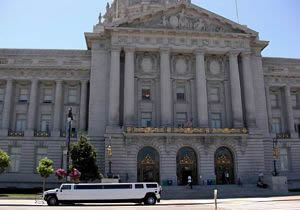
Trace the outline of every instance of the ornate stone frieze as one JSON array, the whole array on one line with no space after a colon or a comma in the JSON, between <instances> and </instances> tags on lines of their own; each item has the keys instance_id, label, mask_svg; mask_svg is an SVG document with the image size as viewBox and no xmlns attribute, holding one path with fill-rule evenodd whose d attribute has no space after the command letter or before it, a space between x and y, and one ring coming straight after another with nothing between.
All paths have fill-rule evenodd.
<instances>
[{"instance_id":1,"label":"ornate stone frieze","mask_svg":"<svg viewBox=\"0 0 300 210\"><path fill-rule=\"evenodd\" d=\"M158 53L139 53L139 51L136 55L136 69L135 67L136 73L146 75L153 75L157 73L159 68L159 57Z\"/></svg>"},{"instance_id":2,"label":"ornate stone frieze","mask_svg":"<svg viewBox=\"0 0 300 210\"><path fill-rule=\"evenodd\" d=\"M175 54L171 56L171 66L172 76L184 76L189 75L194 73L193 70L193 62L195 62L194 56L190 55L187 55Z\"/></svg>"},{"instance_id":3,"label":"ornate stone frieze","mask_svg":"<svg viewBox=\"0 0 300 210\"><path fill-rule=\"evenodd\" d=\"M222 80L226 79L226 75L228 67L228 58L225 56L207 56L206 59L206 75L208 79L222 79Z\"/></svg>"}]
</instances>

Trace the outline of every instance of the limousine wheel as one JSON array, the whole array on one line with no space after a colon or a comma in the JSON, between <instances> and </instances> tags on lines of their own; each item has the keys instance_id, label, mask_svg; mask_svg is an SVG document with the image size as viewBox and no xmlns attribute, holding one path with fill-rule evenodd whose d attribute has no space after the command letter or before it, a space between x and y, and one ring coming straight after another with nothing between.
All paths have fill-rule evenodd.
<instances>
[{"instance_id":1,"label":"limousine wheel","mask_svg":"<svg viewBox=\"0 0 300 210\"><path fill-rule=\"evenodd\" d=\"M56 197L51 196L51 197L48 198L47 203L49 206L54 206L58 205L58 201Z\"/></svg>"},{"instance_id":2,"label":"limousine wheel","mask_svg":"<svg viewBox=\"0 0 300 210\"><path fill-rule=\"evenodd\" d=\"M150 195L146 197L145 202L146 205L154 205L156 202L156 197L154 195Z\"/></svg>"}]
</instances>

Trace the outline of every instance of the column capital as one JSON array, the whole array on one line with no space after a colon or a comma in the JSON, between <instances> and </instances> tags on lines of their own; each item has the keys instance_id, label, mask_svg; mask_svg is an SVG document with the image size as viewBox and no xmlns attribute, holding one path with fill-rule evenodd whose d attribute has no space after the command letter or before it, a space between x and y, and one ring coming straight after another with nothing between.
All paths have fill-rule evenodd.
<instances>
[{"instance_id":1,"label":"column capital","mask_svg":"<svg viewBox=\"0 0 300 210\"><path fill-rule=\"evenodd\" d=\"M33 83L37 84L39 81L39 79L35 78L31 79L31 81L32 85Z\"/></svg>"},{"instance_id":2,"label":"column capital","mask_svg":"<svg viewBox=\"0 0 300 210\"><path fill-rule=\"evenodd\" d=\"M242 52L235 50L230 50L232 51L228 51L228 53L227 53L229 57L236 57Z\"/></svg>"},{"instance_id":3,"label":"column capital","mask_svg":"<svg viewBox=\"0 0 300 210\"><path fill-rule=\"evenodd\" d=\"M242 57L250 57L252 54L252 52L250 51L242 51L241 53Z\"/></svg>"},{"instance_id":4,"label":"column capital","mask_svg":"<svg viewBox=\"0 0 300 210\"><path fill-rule=\"evenodd\" d=\"M159 48L160 53L170 53L170 48L166 47L163 47Z\"/></svg>"},{"instance_id":5,"label":"column capital","mask_svg":"<svg viewBox=\"0 0 300 210\"><path fill-rule=\"evenodd\" d=\"M89 81L90 80L80 80L80 83L83 85L87 84Z\"/></svg>"},{"instance_id":6,"label":"column capital","mask_svg":"<svg viewBox=\"0 0 300 210\"><path fill-rule=\"evenodd\" d=\"M55 80L56 84L62 84L63 82L63 80Z\"/></svg>"},{"instance_id":7,"label":"column capital","mask_svg":"<svg viewBox=\"0 0 300 210\"><path fill-rule=\"evenodd\" d=\"M120 52L122 48L121 46L117 45L113 45L113 47L112 45L110 49L111 51L112 52Z\"/></svg>"},{"instance_id":8,"label":"column capital","mask_svg":"<svg viewBox=\"0 0 300 210\"><path fill-rule=\"evenodd\" d=\"M194 50L194 53L197 55L203 55L204 56L206 54L207 50L206 49L198 48Z\"/></svg>"},{"instance_id":9,"label":"column capital","mask_svg":"<svg viewBox=\"0 0 300 210\"><path fill-rule=\"evenodd\" d=\"M124 47L125 54L126 53L135 52L136 51L136 47L134 46L128 46Z\"/></svg>"}]
</instances>

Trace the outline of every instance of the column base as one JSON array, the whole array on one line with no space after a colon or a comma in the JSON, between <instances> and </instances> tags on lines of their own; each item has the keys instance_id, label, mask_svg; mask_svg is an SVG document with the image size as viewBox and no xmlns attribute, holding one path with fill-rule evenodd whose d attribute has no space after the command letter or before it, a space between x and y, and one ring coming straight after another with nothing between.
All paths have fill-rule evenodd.
<instances>
[{"instance_id":1,"label":"column base","mask_svg":"<svg viewBox=\"0 0 300 210\"><path fill-rule=\"evenodd\" d=\"M24 136L33 137L34 135L34 131L32 130L25 130L24 132Z\"/></svg>"},{"instance_id":2,"label":"column base","mask_svg":"<svg viewBox=\"0 0 300 210\"><path fill-rule=\"evenodd\" d=\"M52 131L51 134L51 136L56 137L60 137L60 131Z\"/></svg>"},{"instance_id":3,"label":"column base","mask_svg":"<svg viewBox=\"0 0 300 210\"><path fill-rule=\"evenodd\" d=\"M299 134L294 132L290 134L292 139L298 139L299 138Z\"/></svg>"},{"instance_id":4,"label":"column base","mask_svg":"<svg viewBox=\"0 0 300 210\"><path fill-rule=\"evenodd\" d=\"M0 136L8 136L8 129L1 129L0 132Z\"/></svg>"}]
</instances>

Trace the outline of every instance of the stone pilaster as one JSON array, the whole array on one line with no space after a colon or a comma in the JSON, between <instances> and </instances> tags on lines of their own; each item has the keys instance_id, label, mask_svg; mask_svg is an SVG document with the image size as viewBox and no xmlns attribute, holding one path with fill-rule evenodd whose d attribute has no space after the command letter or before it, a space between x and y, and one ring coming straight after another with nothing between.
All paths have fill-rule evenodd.
<instances>
[{"instance_id":1,"label":"stone pilaster","mask_svg":"<svg viewBox=\"0 0 300 210\"><path fill-rule=\"evenodd\" d=\"M112 126L118 126L119 124L119 119L120 93L120 53L121 49L118 47L113 47L111 50L111 61L110 78L109 83L110 81L109 88L109 125Z\"/></svg>"},{"instance_id":2,"label":"stone pilaster","mask_svg":"<svg viewBox=\"0 0 300 210\"><path fill-rule=\"evenodd\" d=\"M129 48L125 48L125 72L124 97L124 121L126 126L131 126L135 125L135 117L134 90L135 92L134 85L135 81L134 80L134 56L135 50L136 49L132 48L127 47Z\"/></svg>"},{"instance_id":3,"label":"stone pilaster","mask_svg":"<svg viewBox=\"0 0 300 210\"><path fill-rule=\"evenodd\" d=\"M87 87L88 81L86 80L82 80L81 83L81 90L80 113L80 130L82 131L86 131L87 117Z\"/></svg>"},{"instance_id":4,"label":"stone pilaster","mask_svg":"<svg viewBox=\"0 0 300 210\"><path fill-rule=\"evenodd\" d=\"M172 124L172 91L171 87L170 66L170 50L167 48L162 48L160 51L160 83L161 93L160 91L161 97L161 126L171 126Z\"/></svg>"},{"instance_id":5,"label":"stone pilaster","mask_svg":"<svg viewBox=\"0 0 300 210\"><path fill-rule=\"evenodd\" d=\"M253 80L253 74L251 66L250 57L251 59L251 52L243 52L242 55L242 62L243 68L242 66L243 73L244 97L245 101L246 117L247 127L251 128L255 128L256 126L256 122L255 103L254 93Z\"/></svg>"},{"instance_id":6,"label":"stone pilaster","mask_svg":"<svg viewBox=\"0 0 300 210\"><path fill-rule=\"evenodd\" d=\"M37 105L37 97L38 85L38 81L37 79L33 79L31 82L31 85L30 98L28 111L27 124L27 128L25 132L25 136L33 136L34 134L35 125L36 121Z\"/></svg>"},{"instance_id":7,"label":"stone pilaster","mask_svg":"<svg viewBox=\"0 0 300 210\"><path fill-rule=\"evenodd\" d=\"M231 94L232 103L233 119L233 127L236 128L243 127L243 113L241 95L240 76L239 72L238 61L237 57L239 53L240 52L229 52L230 70L230 74Z\"/></svg>"},{"instance_id":8,"label":"stone pilaster","mask_svg":"<svg viewBox=\"0 0 300 210\"><path fill-rule=\"evenodd\" d=\"M61 122L62 110L63 94L63 90L62 85L63 87L63 81L61 80L57 80L56 83L55 100L54 110L54 114L53 127L52 136L60 136Z\"/></svg>"},{"instance_id":9,"label":"stone pilaster","mask_svg":"<svg viewBox=\"0 0 300 210\"><path fill-rule=\"evenodd\" d=\"M205 70L205 59L204 61L205 52L202 50L197 50L195 51L196 57L196 83L197 103L197 108L198 126L201 127L208 127L208 109L207 104L208 106L207 93L207 86Z\"/></svg>"},{"instance_id":10,"label":"stone pilaster","mask_svg":"<svg viewBox=\"0 0 300 210\"><path fill-rule=\"evenodd\" d=\"M290 87L289 85L288 85L284 87L285 97L286 107L286 111L288 126L288 130L293 138L297 138L297 133L296 135L294 124L295 124L294 119L293 113L293 109L291 100Z\"/></svg>"},{"instance_id":11,"label":"stone pilaster","mask_svg":"<svg viewBox=\"0 0 300 210\"><path fill-rule=\"evenodd\" d=\"M4 102L2 118L2 126L1 133L0 131L1 136L6 136L8 135L8 131L10 124L9 124L11 120L11 108L12 104L11 103L12 97L13 85L13 81L10 79L9 78L6 82L6 86Z\"/></svg>"},{"instance_id":12,"label":"stone pilaster","mask_svg":"<svg viewBox=\"0 0 300 210\"><path fill-rule=\"evenodd\" d=\"M265 87L266 100L267 108L267 113L268 113L267 117L268 119L267 118L268 122L268 132L271 133L272 131L272 110L270 96L270 86L266 84Z\"/></svg>"}]
</instances>

